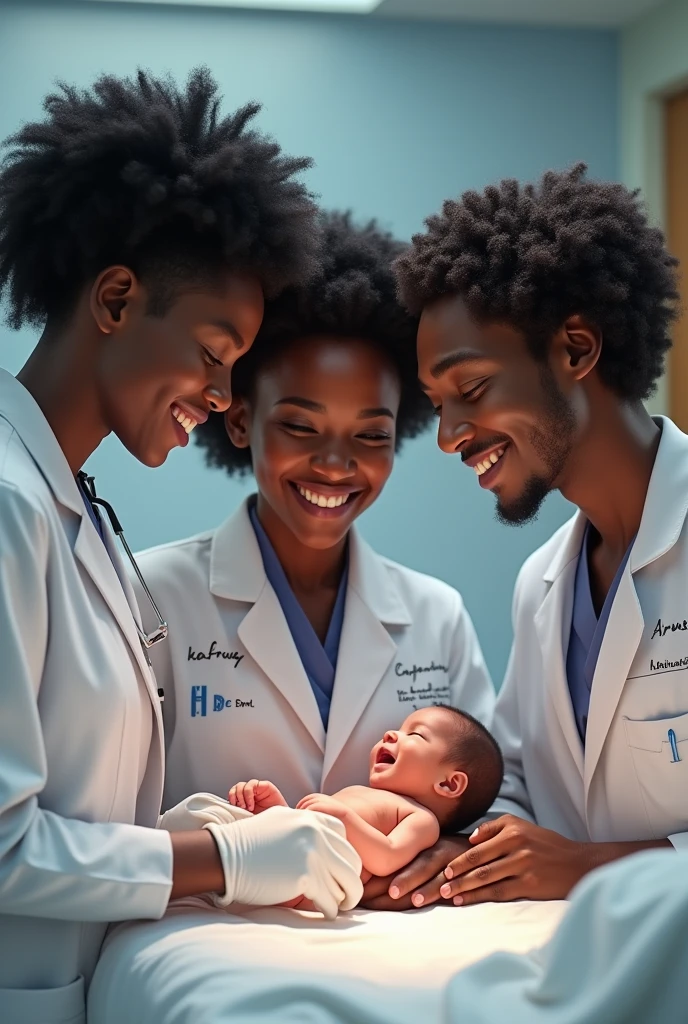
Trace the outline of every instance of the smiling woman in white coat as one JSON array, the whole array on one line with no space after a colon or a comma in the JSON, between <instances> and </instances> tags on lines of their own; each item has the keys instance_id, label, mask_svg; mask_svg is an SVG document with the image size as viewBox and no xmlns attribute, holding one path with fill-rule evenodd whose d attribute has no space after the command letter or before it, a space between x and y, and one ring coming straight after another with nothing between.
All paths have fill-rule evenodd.
<instances>
[{"instance_id":1,"label":"smiling woman in white coat","mask_svg":"<svg viewBox=\"0 0 688 1024\"><path fill-rule=\"evenodd\" d=\"M688 846L688 438L667 417L651 417L643 404L660 376L677 307L676 266L659 231L650 227L638 196L618 184L588 181L581 165L566 173L548 173L539 184L521 187L511 180L447 206L397 265L402 293L410 309L422 312L418 337L419 375L440 415L439 445L475 471L479 484L496 494L499 519L517 525L533 517L548 493L558 488L579 510L524 566L517 581L513 605L514 642L505 682L498 699L494 729L505 754L505 783L490 820L472 836L473 849L456 860L432 886L461 905L485 900L562 898L592 868L642 850Z\"/></svg>"},{"instance_id":2,"label":"smiling woman in white coat","mask_svg":"<svg viewBox=\"0 0 688 1024\"><path fill-rule=\"evenodd\" d=\"M17 379L0 370L0 945L0 1020L5 1024L78 1024L85 1019L85 993L108 922L130 918L159 918L172 896L214 891L220 899L241 898L240 878L252 877L255 902L275 902L275 880L290 899L316 880L321 907L329 913L360 898L360 863L333 820L291 810L258 829L261 819L174 835L157 828L165 767L160 701L146 650L167 631L162 621L143 634L135 601L103 509L81 467L105 436L112 431L139 461L158 467L174 446L187 444L189 422L230 406L230 371L239 354L249 348L262 321L264 293L305 278L314 264L315 211L305 189L292 177L305 163L284 158L274 143L247 129L255 108L218 120L216 88L206 72L193 73L185 90L141 74L133 81L101 78L90 92L64 88L46 101L46 119L23 128L11 142L0 175L0 284L13 326L43 325L42 337Z\"/></svg>"},{"instance_id":3,"label":"smiling woman in white coat","mask_svg":"<svg viewBox=\"0 0 688 1024\"><path fill-rule=\"evenodd\" d=\"M253 350L236 365L231 410L214 415L195 432L213 464L233 474L253 470L259 491L216 529L189 539L164 545L137 556L161 610L170 622L170 643L153 652L157 678L165 693L167 768L164 804L169 807L197 790L224 796L235 782L254 778L274 780L291 804L312 792L330 793L352 784L367 784L370 748L387 732L396 730L413 709L440 704L459 705L490 726L495 695L469 615L459 594L446 584L400 565L371 550L354 522L380 495L394 464L395 448L429 424L433 410L417 385L416 321L400 310L390 263L401 247L373 225L358 229L346 215L324 215L325 253L322 273L305 288L288 290L268 308ZM463 846L447 836L428 857L440 860ZM143 593L138 591L145 620L150 621Z\"/></svg>"}]
</instances>

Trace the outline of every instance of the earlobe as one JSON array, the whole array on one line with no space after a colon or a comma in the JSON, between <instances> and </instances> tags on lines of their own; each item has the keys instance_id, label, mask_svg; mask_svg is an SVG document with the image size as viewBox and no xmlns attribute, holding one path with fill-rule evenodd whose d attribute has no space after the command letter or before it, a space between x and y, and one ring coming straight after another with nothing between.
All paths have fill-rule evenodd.
<instances>
[{"instance_id":1,"label":"earlobe","mask_svg":"<svg viewBox=\"0 0 688 1024\"><path fill-rule=\"evenodd\" d=\"M125 324L130 306L140 293L140 286L138 280L131 270L123 266L112 266L101 272L92 287L90 299L90 309L99 330L105 334L110 334L118 330Z\"/></svg>"},{"instance_id":2,"label":"earlobe","mask_svg":"<svg viewBox=\"0 0 688 1024\"><path fill-rule=\"evenodd\" d=\"M567 373L578 381L586 377L596 365L600 357L602 346L602 335L600 329L585 321L580 315L576 314L568 318L563 326L562 335L562 340L565 353Z\"/></svg>"},{"instance_id":3,"label":"earlobe","mask_svg":"<svg viewBox=\"0 0 688 1024\"><path fill-rule=\"evenodd\" d=\"M249 412L245 399L241 397L236 397L224 415L226 432L236 448L248 448L250 445Z\"/></svg>"}]
</instances>

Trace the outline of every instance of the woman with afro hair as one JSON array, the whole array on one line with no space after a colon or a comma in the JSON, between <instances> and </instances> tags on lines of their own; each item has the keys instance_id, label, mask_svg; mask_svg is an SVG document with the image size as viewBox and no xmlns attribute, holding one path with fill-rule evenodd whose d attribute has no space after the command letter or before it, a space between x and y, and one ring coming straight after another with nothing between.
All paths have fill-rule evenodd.
<instances>
[{"instance_id":1,"label":"woman with afro hair","mask_svg":"<svg viewBox=\"0 0 688 1024\"><path fill-rule=\"evenodd\" d=\"M196 537L152 549L138 557L145 577L170 624L170 642L152 652L157 677L165 692L164 713L168 751L164 806L174 805L196 790L222 795L241 780L273 779L292 806L311 793L330 794L347 786L369 783L369 750L385 735L390 750L396 750L398 728L411 711L439 704L457 705L490 726L494 694L470 618L458 593L445 584L381 557L364 542L355 525L360 515L379 498L393 468L396 450L430 424L433 409L418 386L415 341L417 322L397 304L391 264L403 247L373 223L358 228L346 214L323 214L324 255L321 272L306 285L290 288L269 305L253 348L236 366L231 409L211 414L195 435L212 465L234 476L252 472L257 491L218 528ZM144 607L146 629L155 622Z\"/></svg>"},{"instance_id":2,"label":"woman with afro hair","mask_svg":"<svg viewBox=\"0 0 688 1024\"><path fill-rule=\"evenodd\" d=\"M42 333L18 378L0 370L0 903L0 1019L5 1023L84 1021L86 992L108 921L162 916L171 897L214 891L219 899L272 903L314 888L316 904L328 915L360 898L360 862L333 821L293 810L269 818L175 834L157 828L164 768L160 697L149 666L148 648L166 635L164 621L145 634L107 522L109 516L80 467L111 431L144 464L158 467L175 445L186 445L192 427L229 408L231 367L249 350L262 320L264 299L305 281L317 266L318 230L312 200L296 176L310 162L284 156L277 145L251 127L256 104L223 117L212 78L202 69L193 73L184 89L141 72L133 80L102 77L86 92L64 86L45 100L45 118L25 126L7 142L0 174L0 290L12 326L33 325Z\"/></svg>"}]
</instances>

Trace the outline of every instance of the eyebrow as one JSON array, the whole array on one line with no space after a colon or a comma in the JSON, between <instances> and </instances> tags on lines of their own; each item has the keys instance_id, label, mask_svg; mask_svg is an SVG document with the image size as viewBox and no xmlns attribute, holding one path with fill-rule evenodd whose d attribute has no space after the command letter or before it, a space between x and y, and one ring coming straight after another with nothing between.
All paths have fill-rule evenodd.
<instances>
[{"instance_id":1,"label":"eyebrow","mask_svg":"<svg viewBox=\"0 0 688 1024\"><path fill-rule=\"evenodd\" d=\"M232 338L237 349L242 350L245 346L244 338L235 326L229 321L222 319L211 321L211 326L218 329Z\"/></svg>"},{"instance_id":2,"label":"eyebrow","mask_svg":"<svg viewBox=\"0 0 688 1024\"><path fill-rule=\"evenodd\" d=\"M463 364L472 362L485 361L486 357L482 354L475 351L467 350L463 350L452 353L438 361L430 370L432 378L436 380L455 367ZM421 380L420 385L423 390L430 390Z\"/></svg>"},{"instance_id":3,"label":"eyebrow","mask_svg":"<svg viewBox=\"0 0 688 1024\"><path fill-rule=\"evenodd\" d=\"M377 417L387 417L394 420L394 415L391 410L386 407L379 407L377 408L364 409L358 414L357 419L363 419Z\"/></svg>"},{"instance_id":4,"label":"eyebrow","mask_svg":"<svg viewBox=\"0 0 688 1024\"><path fill-rule=\"evenodd\" d=\"M326 409L324 405L305 398L294 396L279 399L275 404L275 406L285 405L285 404L298 406L306 410L318 413L325 413Z\"/></svg>"},{"instance_id":5,"label":"eyebrow","mask_svg":"<svg viewBox=\"0 0 688 1024\"><path fill-rule=\"evenodd\" d=\"M323 414L327 411L325 405L308 399L296 396L291 396L278 400L274 406L286 405L284 404L293 405L313 412ZM386 407L363 409L358 415L357 420L383 416L394 419L394 415L391 410Z\"/></svg>"}]
</instances>

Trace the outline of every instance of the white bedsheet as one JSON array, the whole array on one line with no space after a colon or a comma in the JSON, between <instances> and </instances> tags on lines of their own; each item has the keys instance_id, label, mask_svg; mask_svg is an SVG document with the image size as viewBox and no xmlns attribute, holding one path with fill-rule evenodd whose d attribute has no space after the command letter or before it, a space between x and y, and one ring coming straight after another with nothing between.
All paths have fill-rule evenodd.
<instances>
[{"instance_id":1,"label":"white bedsheet","mask_svg":"<svg viewBox=\"0 0 688 1024\"><path fill-rule=\"evenodd\" d=\"M196 898L173 905L161 921L136 923L118 927L107 942L89 994L89 1024L242 1024L248 1022L322 1024L440 1024L446 1007L446 985L455 972L496 951L525 952L548 941L567 907L566 902L494 904L465 908L435 907L404 913L356 910L327 923L318 915L277 908L231 908L227 912Z\"/></svg>"}]
</instances>

